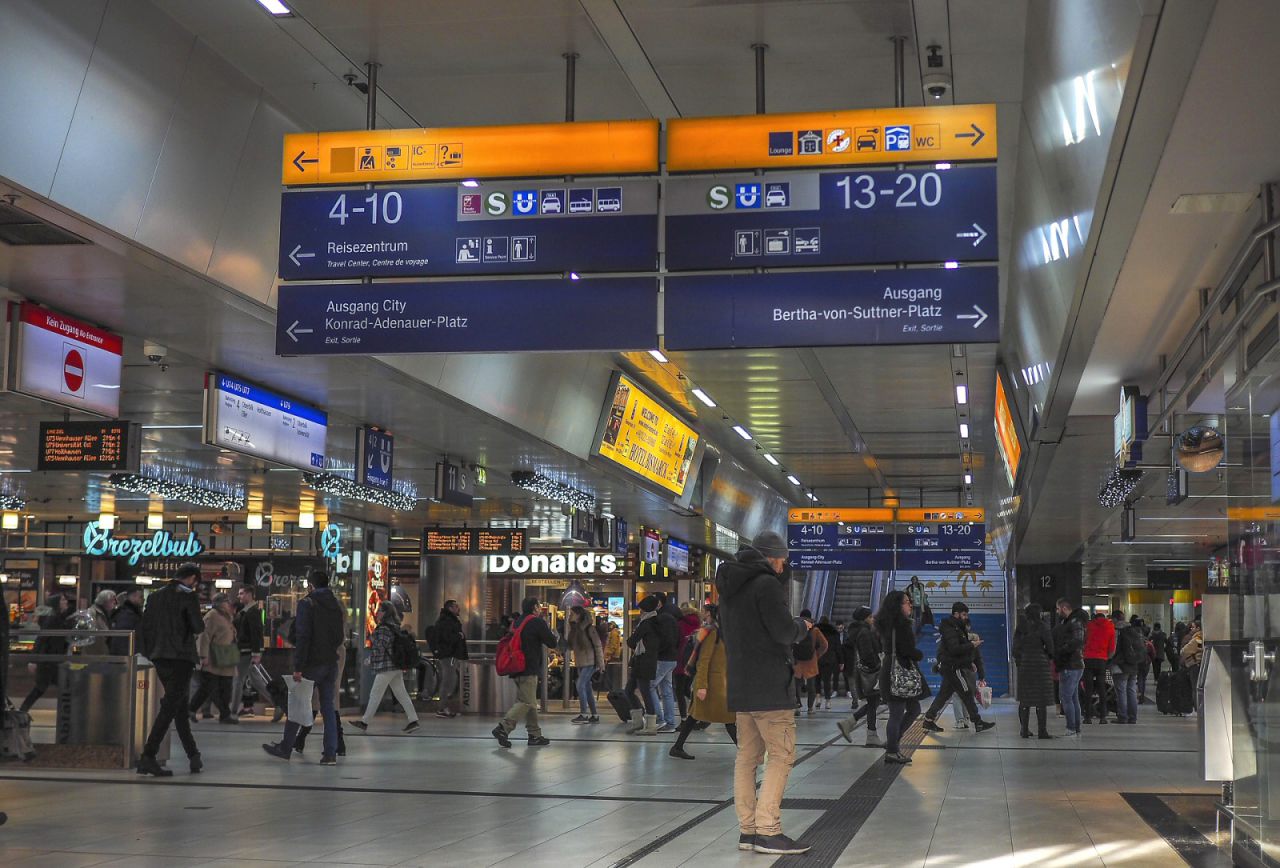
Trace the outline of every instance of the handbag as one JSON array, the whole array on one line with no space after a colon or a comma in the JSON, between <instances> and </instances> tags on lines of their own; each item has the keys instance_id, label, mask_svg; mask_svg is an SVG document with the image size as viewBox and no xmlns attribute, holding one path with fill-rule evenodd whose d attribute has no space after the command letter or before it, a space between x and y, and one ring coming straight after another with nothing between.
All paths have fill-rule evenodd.
<instances>
[{"instance_id":1,"label":"handbag","mask_svg":"<svg viewBox=\"0 0 1280 868\"><path fill-rule=\"evenodd\" d=\"M908 667L901 662L896 651L896 629L895 636L894 648L887 653L891 654L891 665L889 681L889 694L891 698L901 700L910 700L918 698L923 692L923 678L918 668L914 663Z\"/></svg>"},{"instance_id":2,"label":"handbag","mask_svg":"<svg viewBox=\"0 0 1280 868\"><path fill-rule=\"evenodd\" d=\"M240 659L240 652L237 644L216 644L210 643L210 657L212 665L220 668L238 666Z\"/></svg>"}]
</instances>

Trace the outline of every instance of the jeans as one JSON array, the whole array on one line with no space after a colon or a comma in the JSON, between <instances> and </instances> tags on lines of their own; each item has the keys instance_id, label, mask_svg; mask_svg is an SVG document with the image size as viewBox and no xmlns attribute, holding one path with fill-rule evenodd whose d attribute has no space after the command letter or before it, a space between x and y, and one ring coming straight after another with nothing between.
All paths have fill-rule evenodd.
<instances>
[{"instance_id":1,"label":"jeans","mask_svg":"<svg viewBox=\"0 0 1280 868\"><path fill-rule=\"evenodd\" d=\"M244 691L252 663L252 653L242 651L233 680L231 691L231 701L233 713L237 711L246 705L243 696Z\"/></svg>"},{"instance_id":2,"label":"jeans","mask_svg":"<svg viewBox=\"0 0 1280 868\"><path fill-rule=\"evenodd\" d=\"M1084 673L1084 669L1061 669L1059 673L1060 693L1067 729L1071 731L1080 731L1082 712L1080 701L1079 686Z\"/></svg>"},{"instance_id":3,"label":"jeans","mask_svg":"<svg viewBox=\"0 0 1280 868\"><path fill-rule=\"evenodd\" d=\"M959 671L943 667L941 671L942 679L940 690L925 714L927 720L934 721L945 706L946 702L956 695L964 704L969 716L975 724L981 720L981 716L976 704L970 683L960 676Z\"/></svg>"},{"instance_id":4,"label":"jeans","mask_svg":"<svg viewBox=\"0 0 1280 868\"><path fill-rule=\"evenodd\" d=\"M505 714L500 725L509 735L524 720L529 738L539 738L542 733L538 720L538 702L537 691L539 679L537 675L513 676L517 693L517 701Z\"/></svg>"},{"instance_id":5,"label":"jeans","mask_svg":"<svg viewBox=\"0 0 1280 868\"><path fill-rule=\"evenodd\" d=\"M734 780L734 800L741 834L766 836L781 834L781 803L791 769L795 760L796 725L792 709L752 712L737 712L736 719L738 748L736 756ZM756 789L756 774L761 762L766 765L758 793Z\"/></svg>"},{"instance_id":6,"label":"jeans","mask_svg":"<svg viewBox=\"0 0 1280 868\"><path fill-rule=\"evenodd\" d=\"M454 657L438 658L438 668L440 676L439 687L439 702L441 710L449 710L460 711L461 697L459 696L455 699L460 682L459 663Z\"/></svg>"},{"instance_id":7,"label":"jeans","mask_svg":"<svg viewBox=\"0 0 1280 868\"><path fill-rule=\"evenodd\" d=\"M1117 706L1117 718L1123 722L1137 722L1137 674L1122 674L1113 675L1113 682L1116 690Z\"/></svg>"},{"instance_id":8,"label":"jeans","mask_svg":"<svg viewBox=\"0 0 1280 868\"><path fill-rule=\"evenodd\" d=\"M1085 704L1083 710L1085 720L1089 720L1096 715L1101 722L1107 719L1108 712L1106 696L1106 660L1096 659L1085 659L1084 680ZM1094 703L1095 697L1097 703L1096 708Z\"/></svg>"},{"instance_id":9,"label":"jeans","mask_svg":"<svg viewBox=\"0 0 1280 868\"><path fill-rule=\"evenodd\" d=\"M661 702L661 707L659 711L660 723L674 728L678 725L676 704L672 678L676 665L676 661L661 661L657 661L657 676L654 683L654 689L660 698Z\"/></svg>"},{"instance_id":10,"label":"jeans","mask_svg":"<svg viewBox=\"0 0 1280 868\"><path fill-rule=\"evenodd\" d=\"M317 667L304 673L304 677L314 680L316 689L319 695L320 710L324 725L323 755L329 757L336 756L338 745L338 737L339 721L335 703L339 664L335 663Z\"/></svg>"},{"instance_id":11,"label":"jeans","mask_svg":"<svg viewBox=\"0 0 1280 868\"><path fill-rule=\"evenodd\" d=\"M580 706L580 713L585 716L598 716L598 712L595 693L592 687L592 677L597 667L593 665L579 667L577 683L577 690Z\"/></svg>"},{"instance_id":12,"label":"jeans","mask_svg":"<svg viewBox=\"0 0 1280 868\"><path fill-rule=\"evenodd\" d=\"M920 714L920 704L918 700L904 700L890 699L888 703L889 711L889 717L887 731L886 752L891 753L898 753L901 734L909 728Z\"/></svg>"},{"instance_id":13,"label":"jeans","mask_svg":"<svg viewBox=\"0 0 1280 868\"><path fill-rule=\"evenodd\" d=\"M176 728L179 738L188 757L196 756L199 752L191 731L188 707L190 679L195 665L193 661L179 660L154 660L154 665L164 690L159 709L144 748L144 755L153 758L157 755L159 747L171 724Z\"/></svg>"},{"instance_id":14,"label":"jeans","mask_svg":"<svg viewBox=\"0 0 1280 868\"><path fill-rule=\"evenodd\" d=\"M234 711L231 705L233 676L216 675L210 672L202 671L199 678L200 684L199 688L191 701L190 709L193 714L207 701L211 700L217 707L223 720L235 718Z\"/></svg>"},{"instance_id":15,"label":"jeans","mask_svg":"<svg viewBox=\"0 0 1280 868\"><path fill-rule=\"evenodd\" d=\"M367 706L362 719L367 726L376 712L388 688L392 691L393 695L403 708L409 721L413 722L418 720L418 715L406 688L401 670L394 669L376 672L371 689Z\"/></svg>"}]
</instances>

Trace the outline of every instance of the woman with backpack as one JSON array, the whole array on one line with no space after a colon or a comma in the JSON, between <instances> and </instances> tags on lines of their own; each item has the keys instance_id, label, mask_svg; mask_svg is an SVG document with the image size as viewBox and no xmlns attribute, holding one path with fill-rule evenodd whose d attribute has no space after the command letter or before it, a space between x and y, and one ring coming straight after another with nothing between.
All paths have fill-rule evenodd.
<instances>
[{"instance_id":1,"label":"woman with backpack","mask_svg":"<svg viewBox=\"0 0 1280 868\"><path fill-rule=\"evenodd\" d=\"M852 744L851 734L858 720L865 717L867 721L866 747L877 747L881 745L877 732L877 714L881 699L879 680L882 658L882 643L871 614L871 609L861 605L853 614L845 646L845 671L849 673L858 698L864 702L863 706L837 724L839 731L846 741Z\"/></svg>"},{"instance_id":2,"label":"woman with backpack","mask_svg":"<svg viewBox=\"0 0 1280 868\"><path fill-rule=\"evenodd\" d=\"M819 687L820 660L829 650L827 638L815 623L804 640L793 647L795 677L805 683L807 698L807 713L813 713ZM812 622L812 613L806 609L801 612L800 617Z\"/></svg>"},{"instance_id":3,"label":"woman with backpack","mask_svg":"<svg viewBox=\"0 0 1280 868\"><path fill-rule=\"evenodd\" d=\"M420 724L416 710L405 686L402 669L397 666L392 653L398 631L399 615L393 603L385 601L379 604L376 615L377 626L372 635L369 668L376 675L369 694L369 700L362 718L351 722L358 729L366 731L388 688L404 710L408 721L403 731L408 734L418 729Z\"/></svg>"},{"instance_id":4,"label":"woman with backpack","mask_svg":"<svg viewBox=\"0 0 1280 868\"><path fill-rule=\"evenodd\" d=\"M720 723L724 725L732 741L737 744L736 714L727 709L727 657L720 631L717 606L707 606L707 624L695 636L697 651L687 665L693 667L692 684L694 693L692 707L680 726L675 744L669 751L669 757L692 760L696 758L683 749L690 734L701 724Z\"/></svg>"},{"instance_id":5,"label":"woman with backpack","mask_svg":"<svg viewBox=\"0 0 1280 868\"><path fill-rule=\"evenodd\" d=\"M578 670L577 691L580 707L580 714L571 720L571 724L599 724L596 696L592 686L592 676L598 670L603 670L605 664L603 647L591 613L582 606L573 606L569 614L567 642L573 653L573 661Z\"/></svg>"}]
</instances>

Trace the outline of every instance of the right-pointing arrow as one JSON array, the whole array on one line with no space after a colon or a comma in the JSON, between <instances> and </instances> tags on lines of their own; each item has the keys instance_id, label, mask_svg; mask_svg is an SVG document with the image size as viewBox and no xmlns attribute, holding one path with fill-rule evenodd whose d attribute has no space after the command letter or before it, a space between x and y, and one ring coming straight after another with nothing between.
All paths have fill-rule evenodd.
<instances>
[{"instance_id":1,"label":"right-pointing arrow","mask_svg":"<svg viewBox=\"0 0 1280 868\"><path fill-rule=\"evenodd\" d=\"M990 316L979 306L975 303L973 306L975 313L971 314L957 314L957 319L974 320L973 327L975 329L979 328L986 320Z\"/></svg>"},{"instance_id":2,"label":"right-pointing arrow","mask_svg":"<svg viewBox=\"0 0 1280 868\"><path fill-rule=\"evenodd\" d=\"M987 237L988 233L975 222L971 224L974 231L964 231L955 233L957 238L970 238L974 239L973 246L976 247Z\"/></svg>"}]
</instances>

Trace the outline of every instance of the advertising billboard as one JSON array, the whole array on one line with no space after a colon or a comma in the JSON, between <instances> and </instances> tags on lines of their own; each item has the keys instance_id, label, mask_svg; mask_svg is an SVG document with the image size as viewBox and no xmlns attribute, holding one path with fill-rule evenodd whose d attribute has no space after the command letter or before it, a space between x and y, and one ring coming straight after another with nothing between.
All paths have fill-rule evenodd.
<instances>
[{"instance_id":1,"label":"advertising billboard","mask_svg":"<svg viewBox=\"0 0 1280 868\"><path fill-rule=\"evenodd\" d=\"M664 405L640 389L636 383L621 373L616 373L611 384L605 418L597 440L596 453L633 473L678 495L683 494L693 474L693 463L700 436Z\"/></svg>"}]
</instances>

